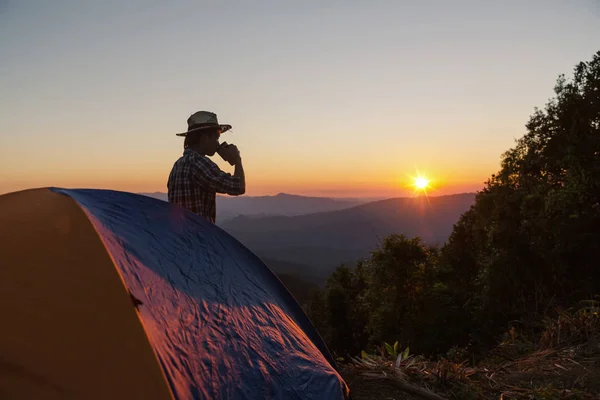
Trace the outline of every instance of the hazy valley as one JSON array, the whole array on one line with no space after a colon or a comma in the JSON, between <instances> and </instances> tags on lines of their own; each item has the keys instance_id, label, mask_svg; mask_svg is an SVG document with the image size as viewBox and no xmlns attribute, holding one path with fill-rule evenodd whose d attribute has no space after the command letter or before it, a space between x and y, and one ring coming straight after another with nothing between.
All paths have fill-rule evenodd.
<instances>
[{"instance_id":1,"label":"hazy valley","mask_svg":"<svg viewBox=\"0 0 600 400\"><path fill-rule=\"evenodd\" d=\"M368 257L384 237L394 233L401 233L409 237L420 236L427 243L440 245L445 242L459 218L474 203L475 193L432 197L396 198L373 201L366 199L336 199L320 197L308 197L285 194L255 197L250 196L232 197L218 196L218 226L232 235L260 257L277 274L290 276L321 285L334 269L341 264L353 265L358 259ZM143 194L166 201L166 193Z\"/></svg>"}]
</instances>

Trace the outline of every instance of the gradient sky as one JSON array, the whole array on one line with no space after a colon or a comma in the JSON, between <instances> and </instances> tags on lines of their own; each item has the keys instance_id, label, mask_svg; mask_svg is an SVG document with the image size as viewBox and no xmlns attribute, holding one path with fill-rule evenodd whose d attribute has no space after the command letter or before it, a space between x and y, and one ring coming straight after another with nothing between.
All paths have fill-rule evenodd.
<instances>
[{"instance_id":1,"label":"gradient sky","mask_svg":"<svg viewBox=\"0 0 600 400\"><path fill-rule=\"evenodd\" d=\"M247 176L248 195L287 193L335 196L405 196L407 177L422 171L436 181L435 195L476 190L499 168L500 155L525 133L525 124L536 106L543 108L560 73L570 76L576 63L589 60L600 47L600 0L458 1L158 1L0 0L0 193L41 186L88 187L135 191L166 191L167 176L174 161L181 155L183 140L173 134L185 130L188 115L202 109L216 112L221 122L233 125L233 132L224 134L223 140L239 145ZM233 169L222 160L214 160L228 172Z\"/></svg>"}]
</instances>

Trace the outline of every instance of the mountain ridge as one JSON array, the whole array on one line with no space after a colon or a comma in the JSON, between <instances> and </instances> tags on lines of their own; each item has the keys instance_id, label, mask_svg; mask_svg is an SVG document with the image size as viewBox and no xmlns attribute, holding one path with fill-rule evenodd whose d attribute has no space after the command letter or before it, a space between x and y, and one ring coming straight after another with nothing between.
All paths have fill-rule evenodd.
<instances>
[{"instance_id":1,"label":"mountain ridge","mask_svg":"<svg viewBox=\"0 0 600 400\"><path fill-rule=\"evenodd\" d=\"M381 200L334 211L312 213L295 216L240 217L221 222L219 226L261 257L304 265L313 269L305 274L323 276L341 264L351 263L366 256L379 245L384 238L391 234L404 234L409 237L420 236L427 244L440 245L446 241L459 217L470 208L475 199L475 193L458 194L430 197L404 197Z\"/></svg>"},{"instance_id":2,"label":"mountain ridge","mask_svg":"<svg viewBox=\"0 0 600 400\"><path fill-rule=\"evenodd\" d=\"M394 197L386 198L370 201L365 201L364 203L355 205L342 209L330 211L318 211L305 214L291 215L270 215L261 217L267 219L289 219L300 218L312 215L326 214L343 212L350 209L360 209L364 207L375 206L378 204L384 204L391 201L411 201L421 199L450 198L456 196L475 196L476 193L472 192L466 192L462 193L459 193L447 195L433 196L405 197ZM232 220L242 219L242 220L247 218L255 220L257 218L250 218L245 215L240 215Z\"/></svg>"},{"instance_id":3,"label":"mountain ridge","mask_svg":"<svg viewBox=\"0 0 600 400\"><path fill-rule=\"evenodd\" d=\"M256 196L235 196L217 195L217 221L219 222L234 218L240 215L255 216L280 215L301 215L318 211L330 211L339 210L368 202L372 199L344 198L338 198L307 196L292 194L281 192L276 195ZM167 201L167 194L163 192L140 192L139 194L165 201Z\"/></svg>"}]
</instances>

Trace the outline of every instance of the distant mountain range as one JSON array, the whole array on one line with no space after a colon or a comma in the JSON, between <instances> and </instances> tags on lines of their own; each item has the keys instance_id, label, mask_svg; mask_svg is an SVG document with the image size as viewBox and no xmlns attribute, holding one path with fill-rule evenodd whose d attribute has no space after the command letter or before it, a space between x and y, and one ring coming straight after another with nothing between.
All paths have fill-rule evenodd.
<instances>
[{"instance_id":1,"label":"distant mountain range","mask_svg":"<svg viewBox=\"0 0 600 400\"><path fill-rule=\"evenodd\" d=\"M223 222L220 226L249 248L264 260L269 260L272 269L277 272L281 271L321 283L338 266L343 263L354 265L357 259L367 257L385 237L393 233L402 233L410 237L419 236L427 243L441 245L446 241L459 217L474 203L475 193L468 193L438 197L397 198L371 202L340 210L292 216L254 217L242 216Z\"/></svg>"},{"instance_id":2,"label":"distant mountain range","mask_svg":"<svg viewBox=\"0 0 600 400\"><path fill-rule=\"evenodd\" d=\"M340 210L369 202L373 200L371 199L312 197L295 195L291 194L282 193L272 196L217 196L217 224L238 216L250 216L254 217L261 216L294 216L318 212L324 212ZM167 202L167 194L162 192L155 192L153 193L139 193L141 194L162 200Z\"/></svg>"},{"instance_id":3,"label":"distant mountain range","mask_svg":"<svg viewBox=\"0 0 600 400\"><path fill-rule=\"evenodd\" d=\"M385 237L393 233L402 233L410 237L419 236L427 243L441 245L446 241L459 217L474 203L475 193L469 193L435 197L397 198L373 201L366 199L342 199L300 196L281 193L274 196L241 196L237 197L217 196L217 225L232 235L255 253L281 278L298 286L322 284L332 271L341 264L354 265L357 260L368 256ZM142 193L166 201L166 193Z\"/></svg>"}]
</instances>

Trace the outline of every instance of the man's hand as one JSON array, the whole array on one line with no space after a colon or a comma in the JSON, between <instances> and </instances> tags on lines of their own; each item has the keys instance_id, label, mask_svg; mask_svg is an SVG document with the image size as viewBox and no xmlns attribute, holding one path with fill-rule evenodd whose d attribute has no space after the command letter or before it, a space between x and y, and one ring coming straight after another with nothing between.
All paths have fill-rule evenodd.
<instances>
[{"instance_id":1,"label":"man's hand","mask_svg":"<svg viewBox=\"0 0 600 400\"><path fill-rule=\"evenodd\" d=\"M231 165L236 165L241 161L241 157L240 152L236 146L232 144L223 144L223 146L219 148L218 153L221 157Z\"/></svg>"},{"instance_id":2,"label":"man's hand","mask_svg":"<svg viewBox=\"0 0 600 400\"><path fill-rule=\"evenodd\" d=\"M246 190L245 179L245 175L244 170L242 164L240 152L237 147L238 146L227 144L225 141L219 148L217 152L221 157L231 165L236 167L233 176L240 179L240 191L235 195L240 195L244 194Z\"/></svg>"}]
</instances>

